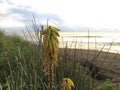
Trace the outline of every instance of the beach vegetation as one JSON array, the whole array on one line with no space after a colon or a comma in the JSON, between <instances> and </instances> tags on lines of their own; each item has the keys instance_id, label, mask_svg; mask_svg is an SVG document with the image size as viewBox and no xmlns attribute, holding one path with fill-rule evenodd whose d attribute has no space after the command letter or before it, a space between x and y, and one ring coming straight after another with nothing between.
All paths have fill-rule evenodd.
<instances>
[{"instance_id":1,"label":"beach vegetation","mask_svg":"<svg viewBox=\"0 0 120 90\"><path fill-rule=\"evenodd\" d=\"M86 58L83 58L82 55L78 58L77 56L78 54L76 47L75 49L71 48L60 48L58 47L59 43L57 39L59 35L58 30L57 28L54 28L56 31L53 30L51 26L46 27L48 28L43 29L39 29L41 37L43 38L39 38L39 42L38 44L25 40L22 38L14 34L15 35L6 35L4 31L0 30L0 90L120 90L119 83L114 83L109 79L98 80L95 78L91 77L91 75L86 73L86 69L83 65ZM102 48L99 52L93 59L94 60L98 57L101 52L102 54ZM27 32L25 32L29 34L31 33ZM72 54L70 53L72 50ZM43 43L43 44L40 43L44 42ZM50 39L53 38L55 39ZM91 72L90 70L89 73Z\"/></svg>"}]
</instances>

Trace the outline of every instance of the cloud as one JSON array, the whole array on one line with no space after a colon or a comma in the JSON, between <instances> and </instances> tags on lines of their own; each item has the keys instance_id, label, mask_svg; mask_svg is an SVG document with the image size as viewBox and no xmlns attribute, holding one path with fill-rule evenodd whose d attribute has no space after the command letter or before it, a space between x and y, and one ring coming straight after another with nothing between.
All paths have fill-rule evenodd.
<instances>
[{"instance_id":1,"label":"cloud","mask_svg":"<svg viewBox=\"0 0 120 90\"><path fill-rule=\"evenodd\" d=\"M24 24L31 25L32 23L33 17L33 13L35 16L36 22L38 25L42 24L46 24L46 20L48 19L50 24L52 25L56 25L58 26L62 25L63 21L57 14L46 13L42 13L36 12L37 11L33 9L33 7L26 5L20 5L19 3L15 3L11 2L13 0L0 0L1 9L0 16L1 21L0 24L3 24L4 27L7 28L7 29L12 27L13 29L14 24L16 29L17 25L18 24L19 24L18 27L20 27L20 24L22 28L24 25Z\"/></svg>"},{"instance_id":2,"label":"cloud","mask_svg":"<svg viewBox=\"0 0 120 90\"><path fill-rule=\"evenodd\" d=\"M0 0L0 3L3 3L3 0Z\"/></svg>"},{"instance_id":3,"label":"cloud","mask_svg":"<svg viewBox=\"0 0 120 90\"><path fill-rule=\"evenodd\" d=\"M62 25L64 21L57 15L56 14L46 13L38 13L34 16L37 18L37 22L43 23L43 25L45 20L45 24L48 19L49 23L52 23L57 25L60 26Z\"/></svg>"},{"instance_id":4,"label":"cloud","mask_svg":"<svg viewBox=\"0 0 120 90\"><path fill-rule=\"evenodd\" d=\"M19 0L0 0L0 19L5 20L12 20L8 22L19 22L27 24L30 24L33 18L33 14L35 15L36 21L39 25L42 24L46 24L46 20L48 19L49 20L49 24L54 25L60 26L62 25L74 28L78 27L79 29L80 25L82 27L97 28L95 29L106 28L112 29L116 28L120 29L120 15L119 10L120 6L119 3L120 1L118 0L98 0L100 1L94 0L38 0L23 0L25 1Z\"/></svg>"},{"instance_id":5,"label":"cloud","mask_svg":"<svg viewBox=\"0 0 120 90\"><path fill-rule=\"evenodd\" d=\"M33 18L33 13L35 15L36 23L43 24L47 23L45 21L48 19L50 23L53 23L57 25L62 25L63 21L59 16L55 14L45 13L37 13L32 10L25 8L27 9L24 9L20 8L22 9L16 8L13 8L9 9L9 10L12 17L13 18L19 21L23 22L27 24L30 24L31 23Z\"/></svg>"},{"instance_id":6,"label":"cloud","mask_svg":"<svg viewBox=\"0 0 120 90\"><path fill-rule=\"evenodd\" d=\"M20 7L20 9L16 7L17 8L13 8L9 9L10 13L8 14L11 14L13 18L14 18L21 21L25 22L29 22L31 18L31 17L34 12L26 9L21 9Z\"/></svg>"}]
</instances>

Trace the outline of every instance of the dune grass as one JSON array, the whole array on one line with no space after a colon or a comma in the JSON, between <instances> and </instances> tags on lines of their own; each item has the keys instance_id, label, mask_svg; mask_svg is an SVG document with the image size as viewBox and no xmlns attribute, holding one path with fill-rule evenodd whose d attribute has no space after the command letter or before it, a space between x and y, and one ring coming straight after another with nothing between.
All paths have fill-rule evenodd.
<instances>
[{"instance_id":1,"label":"dune grass","mask_svg":"<svg viewBox=\"0 0 120 90\"><path fill-rule=\"evenodd\" d=\"M42 55L41 48L40 46L24 40L20 37L15 35L11 36L7 35L2 31L0 31L0 90L49 90L48 85L47 87L48 77L44 76L43 71L42 59L43 59ZM58 52L63 54L59 54L58 58L58 62L59 61L57 66L55 69L55 90L60 90L60 84L63 78L70 78L75 84L75 88L72 89L75 90L120 90L120 86L117 84L112 83L110 80L102 81L102 82L95 79L91 78L91 76L87 75L84 68L81 65L80 59L76 58L76 50L74 53L74 57L72 57L69 55L68 48L64 48L63 50L61 48ZM64 49L64 53L61 52L63 52Z\"/></svg>"}]
</instances>

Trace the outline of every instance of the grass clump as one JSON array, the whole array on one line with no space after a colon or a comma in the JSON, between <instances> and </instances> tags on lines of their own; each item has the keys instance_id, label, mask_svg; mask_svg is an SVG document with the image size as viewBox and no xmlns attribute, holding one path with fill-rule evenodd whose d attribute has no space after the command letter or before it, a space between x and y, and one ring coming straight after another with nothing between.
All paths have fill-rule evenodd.
<instances>
[{"instance_id":1,"label":"grass clump","mask_svg":"<svg viewBox=\"0 0 120 90\"><path fill-rule=\"evenodd\" d=\"M41 68L39 67L41 62L40 61L39 52L37 47L38 46L22 39L19 37L15 35L11 36L8 36L3 33L0 40L1 44L0 59L0 82L4 89L5 88L9 88L11 90L24 90L21 88L28 88L35 87L33 84L33 83L35 84L37 81L34 80L40 80L41 75ZM35 76L38 75L40 76ZM40 79L37 79L38 78Z\"/></svg>"},{"instance_id":2,"label":"grass clump","mask_svg":"<svg viewBox=\"0 0 120 90\"><path fill-rule=\"evenodd\" d=\"M117 89L117 85L113 83L108 79L101 85L100 90L120 90L118 89Z\"/></svg>"}]
</instances>

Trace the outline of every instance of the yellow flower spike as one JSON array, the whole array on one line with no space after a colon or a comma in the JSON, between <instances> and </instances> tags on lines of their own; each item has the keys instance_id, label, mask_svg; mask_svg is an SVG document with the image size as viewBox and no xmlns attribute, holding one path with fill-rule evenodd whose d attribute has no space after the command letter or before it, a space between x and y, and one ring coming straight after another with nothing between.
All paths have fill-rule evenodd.
<instances>
[{"instance_id":1,"label":"yellow flower spike","mask_svg":"<svg viewBox=\"0 0 120 90\"><path fill-rule=\"evenodd\" d=\"M75 87L73 81L69 78L67 78L68 83L73 87Z\"/></svg>"},{"instance_id":2,"label":"yellow flower spike","mask_svg":"<svg viewBox=\"0 0 120 90\"><path fill-rule=\"evenodd\" d=\"M54 27L50 26L48 27L45 29L44 29L42 33L43 37L43 43L42 41L43 49L43 53L44 51L43 57L43 61L42 59L43 63L42 61L43 65L43 71L44 75L48 77L48 84L47 82L49 90L53 90L55 86L54 84L55 80L54 81L55 74L54 72L57 65L58 59L57 60L58 56L59 47L58 49L59 45L59 41L58 38L59 36L58 29Z\"/></svg>"},{"instance_id":3,"label":"yellow flower spike","mask_svg":"<svg viewBox=\"0 0 120 90\"><path fill-rule=\"evenodd\" d=\"M73 81L71 79L67 78L63 78L63 80L60 87L62 88L59 90L72 90L72 87L75 87Z\"/></svg>"}]
</instances>

